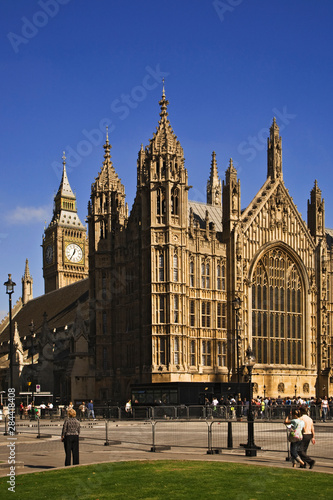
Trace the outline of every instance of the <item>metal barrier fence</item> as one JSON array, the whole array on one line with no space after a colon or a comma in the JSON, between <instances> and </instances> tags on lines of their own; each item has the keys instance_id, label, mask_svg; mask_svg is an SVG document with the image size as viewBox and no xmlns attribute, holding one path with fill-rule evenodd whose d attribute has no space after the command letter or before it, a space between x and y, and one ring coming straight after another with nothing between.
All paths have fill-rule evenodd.
<instances>
[{"instance_id":1,"label":"metal barrier fence","mask_svg":"<svg viewBox=\"0 0 333 500\"><path fill-rule=\"evenodd\" d=\"M206 418L200 418L196 420L186 419L170 419L160 418L137 421L102 420L81 422L81 437L86 441L93 440L96 444L112 446L121 445L122 447L141 449L154 451L173 448L190 448L195 454L195 450L205 450L209 453L223 452L223 450L242 452L247 442L248 434L247 421L226 420ZM257 420L254 424L254 439L256 446L260 447L260 452L279 452L287 458L289 457L289 445L285 426L281 422ZM316 446L310 445L309 455L315 458L321 458L333 460L333 427L329 424L315 424ZM36 436L37 438L48 437L61 434L62 422L39 420L31 423L16 421L17 432ZM7 423L5 419L0 424L0 432L6 432Z\"/></svg>"},{"instance_id":2,"label":"metal barrier fence","mask_svg":"<svg viewBox=\"0 0 333 500\"><path fill-rule=\"evenodd\" d=\"M96 419L125 420L131 419L136 420L150 419L157 420L162 418L167 419L219 419L234 420L247 417L248 407L245 405L240 405L237 409L237 405L219 405L215 406L209 405L205 406L197 405L179 405L141 406L133 405L130 411L126 411L124 406L103 406L95 406L94 410ZM257 405L252 405L253 414L255 419L266 420L281 420L286 418L297 405L279 405L267 406L263 409ZM65 407L61 407L38 417L48 419L60 419L65 417L67 413ZM309 406L309 413L312 419L317 422L321 420L321 414L320 407L316 406ZM30 419L30 415L20 416L17 413L17 418ZM328 421L333 419L333 411L327 417ZM82 418L88 420L88 412ZM76 417L81 418L79 409Z\"/></svg>"}]
</instances>

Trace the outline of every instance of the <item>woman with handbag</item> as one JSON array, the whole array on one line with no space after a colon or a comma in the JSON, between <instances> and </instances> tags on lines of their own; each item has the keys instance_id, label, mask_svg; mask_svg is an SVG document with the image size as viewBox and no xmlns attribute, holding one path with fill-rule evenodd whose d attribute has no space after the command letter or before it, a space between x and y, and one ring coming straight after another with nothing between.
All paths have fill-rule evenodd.
<instances>
[{"instance_id":1,"label":"woman with handbag","mask_svg":"<svg viewBox=\"0 0 333 500\"><path fill-rule=\"evenodd\" d=\"M289 430L288 439L290 443L290 451L292 462L293 468L296 468L296 464L297 462L304 467L304 463L299 455L299 451L302 439L303 439L303 435L304 421L299 418L300 415L298 410L292 410L292 420L289 419L289 416L287 416L284 422Z\"/></svg>"}]
</instances>

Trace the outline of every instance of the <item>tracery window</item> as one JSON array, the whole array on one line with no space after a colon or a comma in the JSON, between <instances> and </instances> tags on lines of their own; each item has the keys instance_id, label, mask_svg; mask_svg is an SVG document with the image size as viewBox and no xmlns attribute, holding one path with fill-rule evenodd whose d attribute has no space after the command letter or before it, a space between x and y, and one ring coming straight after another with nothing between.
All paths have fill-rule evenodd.
<instances>
[{"instance_id":1,"label":"tracery window","mask_svg":"<svg viewBox=\"0 0 333 500\"><path fill-rule=\"evenodd\" d=\"M195 359L196 352L195 345L195 340L191 340L190 345L190 365L193 366L196 364Z\"/></svg>"},{"instance_id":2,"label":"tracery window","mask_svg":"<svg viewBox=\"0 0 333 500\"><path fill-rule=\"evenodd\" d=\"M164 257L163 253L160 253L158 257L158 280L160 281L164 281Z\"/></svg>"},{"instance_id":3,"label":"tracery window","mask_svg":"<svg viewBox=\"0 0 333 500\"><path fill-rule=\"evenodd\" d=\"M157 298L158 302L157 313L157 322L160 323L165 323L166 318L165 313L165 309L166 297L163 295L158 295Z\"/></svg>"},{"instance_id":4,"label":"tracery window","mask_svg":"<svg viewBox=\"0 0 333 500\"><path fill-rule=\"evenodd\" d=\"M176 295L174 297L174 323L178 323L179 321L179 297L180 296Z\"/></svg>"},{"instance_id":5,"label":"tracery window","mask_svg":"<svg viewBox=\"0 0 333 500\"><path fill-rule=\"evenodd\" d=\"M217 267L217 289L220 290L225 290L225 266L223 263L222 265L218 264Z\"/></svg>"},{"instance_id":6,"label":"tracery window","mask_svg":"<svg viewBox=\"0 0 333 500\"><path fill-rule=\"evenodd\" d=\"M164 215L166 210L165 195L165 191L163 188L159 188L157 191L157 210L156 212L158 216L162 216Z\"/></svg>"},{"instance_id":7,"label":"tracery window","mask_svg":"<svg viewBox=\"0 0 333 500\"><path fill-rule=\"evenodd\" d=\"M211 341L202 340L202 365L205 366L210 366L211 364Z\"/></svg>"},{"instance_id":8,"label":"tracery window","mask_svg":"<svg viewBox=\"0 0 333 500\"><path fill-rule=\"evenodd\" d=\"M193 287L194 287L194 262L192 261L190 261L190 286Z\"/></svg>"},{"instance_id":9,"label":"tracery window","mask_svg":"<svg viewBox=\"0 0 333 500\"><path fill-rule=\"evenodd\" d=\"M202 327L205 327L210 328L211 320L210 322L211 316L211 306L210 302L204 301L203 301L201 305L201 310L202 314L201 317L201 321Z\"/></svg>"},{"instance_id":10,"label":"tracery window","mask_svg":"<svg viewBox=\"0 0 333 500\"><path fill-rule=\"evenodd\" d=\"M253 274L252 297L252 323L253 349L258 363L303 365L303 297L304 291L299 271L297 265L286 252L280 249L272 249L263 256L258 263Z\"/></svg>"},{"instance_id":11,"label":"tracery window","mask_svg":"<svg viewBox=\"0 0 333 500\"><path fill-rule=\"evenodd\" d=\"M190 315L190 326L193 327L195 326L195 302L194 300L190 300L190 309L189 307Z\"/></svg>"},{"instance_id":12,"label":"tracery window","mask_svg":"<svg viewBox=\"0 0 333 500\"><path fill-rule=\"evenodd\" d=\"M222 341L218 341L217 344L217 365L221 367L224 366L226 366L226 342Z\"/></svg>"},{"instance_id":13,"label":"tracery window","mask_svg":"<svg viewBox=\"0 0 333 500\"><path fill-rule=\"evenodd\" d=\"M163 365L166 364L166 342L165 338L161 337L159 339L159 364Z\"/></svg>"},{"instance_id":14,"label":"tracery window","mask_svg":"<svg viewBox=\"0 0 333 500\"><path fill-rule=\"evenodd\" d=\"M218 302L217 305L217 328L221 329L225 329L226 327L226 303L224 302Z\"/></svg>"},{"instance_id":15,"label":"tracery window","mask_svg":"<svg viewBox=\"0 0 333 500\"><path fill-rule=\"evenodd\" d=\"M171 214L174 215L178 215L178 208L179 202L178 204L179 196L179 192L178 188L172 188L171 191Z\"/></svg>"},{"instance_id":16,"label":"tracery window","mask_svg":"<svg viewBox=\"0 0 333 500\"><path fill-rule=\"evenodd\" d=\"M107 333L107 314L104 310L103 312L102 317L102 331L103 335L106 335Z\"/></svg>"},{"instance_id":17,"label":"tracery window","mask_svg":"<svg viewBox=\"0 0 333 500\"><path fill-rule=\"evenodd\" d=\"M202 288L206 288L209 289L210 287L210 264L207 262L206 264L203 260L201 266L201 284Z\"/></svg>"},{"instance_id":18,"label":"tracery window","mask_svg":"<svg viewBox=\"0 0 333 500\"><path fill-rule=\"evenodd\" d=\"M174 254L173 265L173 280L174 282L178 282L178 257L176 253Z\"/></svg>"},{"instance_id":19,"label":"tracery window","mask_svg":"<svg viewBox=\"0 0 333 500\"><path fill-rule=\"evenodd\" d=\"M176 337L174 339L174 363L175 365L179 364L179 339L180 338Z\"/></svg>"}]
</instances>

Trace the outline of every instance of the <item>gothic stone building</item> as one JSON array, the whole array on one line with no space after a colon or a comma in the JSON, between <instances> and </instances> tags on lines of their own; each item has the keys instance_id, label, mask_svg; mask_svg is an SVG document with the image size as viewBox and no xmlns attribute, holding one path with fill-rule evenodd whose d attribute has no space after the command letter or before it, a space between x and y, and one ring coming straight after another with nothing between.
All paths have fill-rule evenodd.
<instances>
[{"instance_id":1,"label":"gothic stone building","mask_svg":"<svg viewBox=\"0 0 333 500\"><path fill-rule=\"evenodd\" d=\"M16 330L23 339L21 351L29 358L28 342L29 322L37 315L35 323L40 325L38 370L53 371L53 388L60 397L74 400L92 398L96 401L124 401L130 394L131 384L176 384L180 382L219 383L242 380L246 348L251 345L255 353L254 394L277 396L314 396L333 395L331 318L332 314L333 230L325 229L324 201L316 181L310 195L307 224L303 221L283 181L282 160L282 143L277 122L273 120L267 144L267 178L247 209L241 210L240 181L231 159L222 184L219 178L215 153L213 152L207 188L207 203L189 201L190 188L182 148L169 123L165 93L163 88L158 127L148 145L139 150L137 165L137 191L130 215L125 200L125 190L111 160L111 147L107 135L104 147L104 162L92 186L87 218L89 236L77 216L75 197L68 183L64 157L63 177L56 197L53 218L43 238L43 266L46 294L34 300L28 288L13 318L17 323ZM1 323L1 367L8 370L8 320ZM52 356L42 356L45 345L52 347Z\"/></svg>"},{"instance_id":2,"label":"gothic stone building","mask_svg":"<svg viewBox=\"0 0 333 500\"><path fill-rule=\"evenodd\" d=\"M251 344L256 358L254 388L261 395L264 387L270 396L299 394L303 396L312 396L332 393L332 338L330 329L332 309L332 272L331 231L324 228L324 202L316 181L308 203L308 226L302 219L283 181L282 160L282 142L275 119L270 129L267 152L267 178L249 206L241 211L240 181L231 159L222 186L218 174L215 152L213 153L207 189L207 203L191 202L189 198L188 172L185 168L183 150L168 120L167 102L163 88L159 125L148 146L140 148L137 164L137 189L134 204L128 217L124 188L112 164L108 137L106 141L103 167L92 186L88 212L90 303L90 347L95 357L96 399L125 399L132 383L219 382L236 381L238 369L242 375L246 348Z\"/></svg>"}]
</instances>

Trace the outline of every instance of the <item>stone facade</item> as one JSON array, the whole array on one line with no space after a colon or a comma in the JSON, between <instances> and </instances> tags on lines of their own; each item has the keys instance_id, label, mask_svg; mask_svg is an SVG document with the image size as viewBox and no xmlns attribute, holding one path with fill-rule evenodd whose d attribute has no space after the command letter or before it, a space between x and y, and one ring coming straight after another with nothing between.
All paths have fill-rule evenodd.
<instances>
[{"instance_id":1,"label":"stone facade","mask_svg":"<svg viewBox=\"0 0 333 500\"><path fill-rule=\"evenodd\" d=\"M88 236L77 215L75 197L68 183L64 159L62 180L56 197L53 218L43 238L43 266L46 295L32 300L32 281L27 263L22 283L23 297L14 308L16 358L18 382L24 388L24 371L29 376L31 353L29 346L29 322L34 319L38 341L35 370L60 400L93 399L97 402L124 402L130 395L131 384L148 384L190 382L219 383L244 381L245 351L251 344L257 361L253 373L254 395L292 396L296 393L302 397L332 395L332 320L333 230L325 228L324 200L316 181L310 195L307 224L301 217L283 181L282 143L277 122L273 120L267 143L267 176L261 188L247 207L241 211L241 184L231 158L222 183L219 177L216 154L212 153L210 173L207 168L207 203L192 202L183 150L169 122L168 103L163 89L158 127L148 145L139 149L137 164L137 187L135 199L130 214L125 199L125 189L111 160L111 147L107 134L102 167L92 185L88 213ZM4 390L8 377L8 318L1 323L0 382Z\"/></svg>"},{"instance_id":2,"label":"stone facade","mask_svg":"<svg viewBox=\"0 0 333 500\"><path fill-rule=\"evenodd\" d=\"M131 212L128 217L124 189L111 162L109 141L104 145L105 159L101 172L93 185L89 207L90 346L96 361L96 399L122 400L128 396L132 383L185 382L224 382L237 380L237 369L242 380L246 348L251 344L257 361L254 372L255 387L261 395L264 387L271 396L283 395L320 396L330 393L332 388L331 349L332 338L330 329L332 262L330 230L324 230L324 202L317 184L313 188L308 206L308 226L302 219L283 181L282 160L282 142L275 118L270 129L267 152L267 178L249 206L241 211L240 181L231 159L221 186L214 152L207 187L207 204L189 201L188 173L185 168L183 150L170 125L167 109L168 103L163 89L159 124L148 146L140 148L137 164L137 192ZM236 312L234 300L241 306Z\"/></svg>"}]
</instances>

